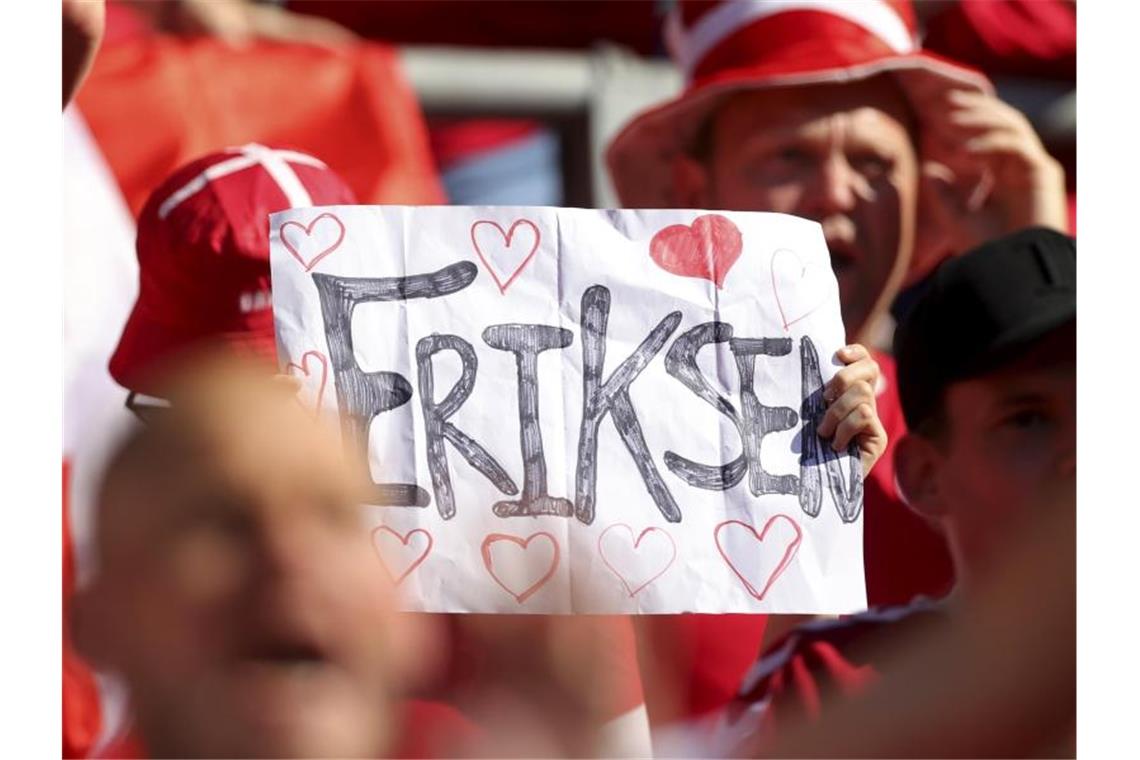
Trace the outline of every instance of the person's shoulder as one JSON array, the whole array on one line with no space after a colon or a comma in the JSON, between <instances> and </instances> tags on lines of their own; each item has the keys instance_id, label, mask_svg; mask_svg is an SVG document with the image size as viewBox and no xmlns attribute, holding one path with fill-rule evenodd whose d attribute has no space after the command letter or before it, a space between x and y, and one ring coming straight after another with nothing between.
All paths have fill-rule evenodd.
<instances>
[{"instance_id":1,"label":"person's shoulder","mask_svg":"<svg viewBox=\"0 0 1140 760\"><path fill-rule=\"evenodd\" d=\"M833 684L846 691L859 689L874 679L876 652L880 644L893 636L937 618L941 615L941 604L923 597L904 605L876 607L861 613L838 618L814 620L799 626L763 652L744 678L736 698L737 702L754 703L770 699L776 691L810 688L815 691Z\"/></svg>"}]
</instances>

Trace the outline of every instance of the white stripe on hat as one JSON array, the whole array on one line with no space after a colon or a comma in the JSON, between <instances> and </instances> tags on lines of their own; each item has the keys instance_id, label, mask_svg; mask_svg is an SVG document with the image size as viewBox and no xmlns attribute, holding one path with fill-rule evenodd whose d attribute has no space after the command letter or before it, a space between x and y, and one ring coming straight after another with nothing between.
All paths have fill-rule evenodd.
<instances>
[{"instance_id":1,"label":"white stripe on hat","mask_svg":"<svg viewBox=\"0 0 1140 760\"><path fill-rule=\"evenodd\" d=\"M312 206L310 195L288 162L298 163L321 168L327 168L325 163L311 156L290 150L274 150L255 143L251 143L239 148L228 149L228 152L239 152L235 157L212 165L175 192L160 205L157 216L162 220L184 201L204 188L209 182L256 165L262 166L285 195L291 208Z\"/></svg>"},{"instance_id":2,"label":"white stripe on hat","mask_svg":"<svg viewBox=\"0 0 1140 760\"><path fill-rule=\"evenodd\" d=\"M882 0L728 0L720 6L706 13L687 31L683 29L679 8L675 8L666 22L666 36L671 52L687 77L691 77L695 67L704 56L725 38L752 22L785 12L808 10L823 12L838 16L861 26L873 34L898 54L912 52L917 48L916 42L906 24L894 8Z\"/></svg>"}]
</instances>

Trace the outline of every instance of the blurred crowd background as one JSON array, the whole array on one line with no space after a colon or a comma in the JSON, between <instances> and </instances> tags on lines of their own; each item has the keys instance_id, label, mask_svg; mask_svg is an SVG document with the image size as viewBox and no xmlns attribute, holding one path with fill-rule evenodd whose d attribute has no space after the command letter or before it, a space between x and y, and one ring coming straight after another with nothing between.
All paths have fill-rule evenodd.
<instances>
[{"instance_id":1,"label":"blurred crowd background","mask_svg":"<svg viewBox=\"0 0 1140 760\"><path fill-rule=\"evenodd\" d=\"M680 94L686 81L670 57L666 31L672 0L515 1L389 0L380 3L325 0L64 0L65 310L64 359L64 641L63 756L148 756L133 737L130 701L121 682L93 668L71 648L73 592L95 579L98 511L108 461L115 472L137 466L139 443L118 448L131 416L107 367L140 292L135 225L153 191L181 166L234 145L279 145L319 157L363 204L552 205L606 208L621 206L605 157L606 148L635 114ZM636 645L597 621L509 623L471 619L462 635L364 617L392 632L388 655L401 663L377 665L394 694L408 682L462 683L461 697L420 701L399 741L369 734L360 741L416 757L457 753L529 755L641 754L638 730L611 724L608 702L596 693L629 688L587 653L642 648L636 701L647 701L656 752L698 755L719 751L819 755L1072 755L1074 731L1071 676L1072 528L1065 493L1054 493L1055 516L1026 537L987 592L970 600L954 625L898 648L890 682L872 701L844 706L823 733L800 714L758 744L724 729L701 700L718 689L731 696L741 684L680 686L645 663L661 659L745 657L750 663L760 652L725 653L695 628L651 632ZM922 48L985 73L1000 99L1020 111L1064 171L1069 234L1076 235L1076 8L1063 0L929 0L913 4ZM221 385L212 368L185 408L228 408L232 427L244 429L289 416L278 408L241 401L257 383L234 370ZM170 438L219 435L201 413L149 433L144 446L160 461ZM187 751L263 753L258 745L226 744L226 737ZM494 663L495 681L459 672L471 657ZM1021 638L1031 621L1043 622L1039 649L1023 650ZM511 657L525 642L546 641L531 661ZM310 754L357 752L352 742L312 747ZM1047 601L1025 593L1034 582L1059 590ZM353 730L331 718L330 734L351 735ZM409 663L435 659L413 677ZM194 401L211 392L226 403ZM599 738L586 730L628 732ZM310 461L302 446L290 455ZM446 653L449 640L463 651Z\"/></svg>"}]
</instances>

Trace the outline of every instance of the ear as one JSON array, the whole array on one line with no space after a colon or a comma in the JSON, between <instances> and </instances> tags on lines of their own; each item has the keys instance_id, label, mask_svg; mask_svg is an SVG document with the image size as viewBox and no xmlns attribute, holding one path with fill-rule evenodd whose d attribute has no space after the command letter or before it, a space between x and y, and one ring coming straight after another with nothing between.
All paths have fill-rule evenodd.
<instances>
[{"instance_id":1,"label":"ear","mask_svg":"<svg viewBox=\"0 0 1140 760\"><path fill-rule=\"evenodd\" d=\"M898 488L905 503L918 514L928 519L939 520L947 514L947 503L942 492L940 479L944 457L933 442L920 435L909 433L897 443L894 454L895 474Z\"/></svg>"},{"instance_id":2,"label":"ear","mask_svg":"<svg viewBox=\"0 0 1140 760\"><path fill-rule=\"evenodd\" d=\"M711 185L708 171L702 163L685 153L676 153L671 162L671 173L673 192L673 200L678 208L711 208Z\"/></svg>"}]
</instances>

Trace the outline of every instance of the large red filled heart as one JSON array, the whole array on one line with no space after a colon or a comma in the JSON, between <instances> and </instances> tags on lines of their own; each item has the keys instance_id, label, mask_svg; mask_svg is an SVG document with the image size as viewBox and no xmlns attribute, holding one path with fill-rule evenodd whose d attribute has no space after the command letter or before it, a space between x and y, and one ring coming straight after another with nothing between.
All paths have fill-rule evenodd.
<instances>
[{"instance_id":1,"label":"large red filled heart","mask_svg":"<svg viewBox=\"0 0 1140 760\"><path fill-rule=\"evenodd\" d=\"M718 524L714 529L714 540L722 557L742 583L749 594L761 602L773 584L790 564L802 540L802 531L794 519L782 514L776 514L768 520L759 534L751 524L737 520L729 520ZM786 528L773 538L776 544L762 545L770 530L781 524Z\"/></svg>"},{"instance_id":2,"label":"large red filled heart","mask_svg":"<svg viewBox=\"0 0 1140 760\"><path fill-rule=\"evenodd\" d=\"M688 226L678 224L665 227L655 234L650 243L650 255L657 265L669 272L682 276L702 278L714 282L718 288L722 288L727 274L742 253L742 235L733 222L722 215L708 214L697 218Z\"/></svg>"}]
</instances>

